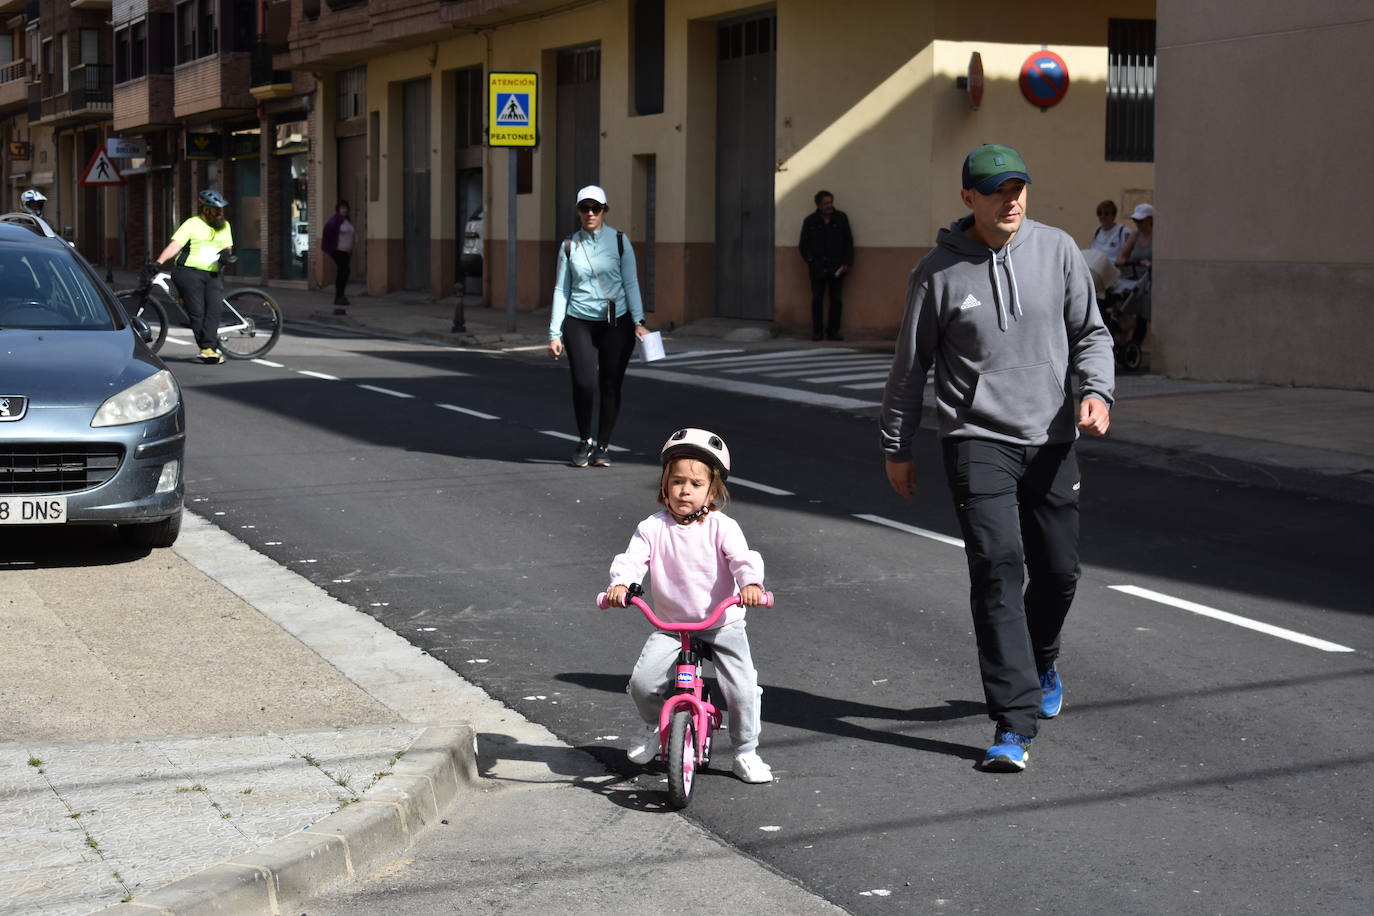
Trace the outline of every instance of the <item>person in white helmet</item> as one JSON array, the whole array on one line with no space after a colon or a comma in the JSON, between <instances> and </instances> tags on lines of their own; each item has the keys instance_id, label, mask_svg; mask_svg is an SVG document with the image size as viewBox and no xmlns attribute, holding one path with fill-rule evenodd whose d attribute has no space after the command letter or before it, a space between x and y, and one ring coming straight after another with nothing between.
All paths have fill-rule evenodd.
<instances>
[{"instance_id":1,"label":"person in white helmet","mask_svg":"<svg viewBox=\"0 0 1374 916\"><path fill-rule=\"evenodd\" d=\"M665 508L640 522L626 550L612 561L607 597L612 606L627 607L631 588L649 575L655 613L665 621L701 621L723 600L738 593L741 603L726 611L719 626L695 635L712 646L717 677L729 709L729 731L735 752L734 774L747 783L770 783L773 772L758 754L761 691L746 632L745 609L763 603L764 562L759 552L750 549L739 524L722 511L729 499L725 484L730 471L730 454L722 438L706 430L687 427L672 434L661 450L661 471L657 500ZM646 641L627 688L644 726L631 737L627 752L632 763L645 764L653 760L659 750L658 719L660 708L671 690L680 641L675 634L656 630Z\"/></svg>"}]
</instances>

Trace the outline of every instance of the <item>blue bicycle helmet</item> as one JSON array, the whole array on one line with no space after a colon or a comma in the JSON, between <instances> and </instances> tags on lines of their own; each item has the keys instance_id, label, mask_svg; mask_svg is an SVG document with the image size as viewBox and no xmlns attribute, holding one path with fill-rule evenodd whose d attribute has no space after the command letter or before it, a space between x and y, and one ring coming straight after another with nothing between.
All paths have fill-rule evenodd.
<instances>
[{"instance_id":1,"label":"blue bicycle helmet","mask_svg":"<svg viewBox=\"0 0 1374 916\"><path fill-rule=\"evenodd\" d=\"M198 197L202 204L211 207L222 208L228 206L228 201L217 191L213 189L207 189L199 192Z\"/></svg>"}]
</instances>

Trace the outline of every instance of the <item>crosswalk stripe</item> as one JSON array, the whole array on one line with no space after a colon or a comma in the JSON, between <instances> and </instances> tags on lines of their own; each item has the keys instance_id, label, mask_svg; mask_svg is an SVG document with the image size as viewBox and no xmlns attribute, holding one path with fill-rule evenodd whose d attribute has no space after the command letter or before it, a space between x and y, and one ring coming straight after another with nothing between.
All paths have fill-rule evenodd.
<instances>
[{"instance_id":1,"label":"crosswalk stripe","mask_svg":"<svg viewBox=\"0 0 1374 916\"><path fill-rule=\"evenodd\" d=\"M674 362L674 368L684 367L703 368L722 366L737 366L743 364L796 359L816 355L817 350L774 351L720 359L681 361ZM850 353L855 352L846 350L841 352Z\"/></svg>"},{"instance_id":2,"label":"crosswalk stripe","mask_svg":"<svg viewBox=\"0 0 1374 916\"><path fill-rule=\"evenodd\" d=\"M889 373L885 371L842 375L830 375L804 378L800 381L812 384L818 384L859 381L883 380L884 385Z\"/></svg>"},{"instance_id":3,"label":"crosswalk stripe","mask_svg":"<svg viewBox=\"0 0 1374 916\"><path fill-rule=\"evenodd\" d=\"M853 360L841 363L831 363L809 364L802 368L780 371L758 372L761 376L780 378L818 373L841 371L855 371L863 369L888 368L891 360L874 361L870 360Z\"/></svg>"},{"instance_id":4,"label":"crosswalk stripe","mask_svg":"<svg viewBox=\"0 0 1374 916\"><path fill-rule=\"evenodd\" d=\"M765 384L664 370L634 368L630 370L638 377L678 384L685 384L743 394L843 410L855 410L880 407L880 402L860 399L822 392L800 390Z\"/></svg>"}]
</instances>

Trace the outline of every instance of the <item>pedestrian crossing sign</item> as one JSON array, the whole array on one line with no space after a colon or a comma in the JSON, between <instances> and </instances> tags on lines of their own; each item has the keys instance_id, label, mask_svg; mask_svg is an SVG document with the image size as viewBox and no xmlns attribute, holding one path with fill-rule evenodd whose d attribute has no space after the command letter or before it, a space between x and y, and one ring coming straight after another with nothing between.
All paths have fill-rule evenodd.
<instances>
[{"instance_id":1,"label":"pedestrian crossing sign","mask_svg":"<svg viewBox=\"0 0 1374 916\"><path fill-rule=\"evenodd\" d=\"M488 108L489 112L488 145L492 147L535 147L538 143L537 101L538 77L536 73L518 72L494 72L489 74Z\"/></svg>"},{"instance_id":2,"label":"pedestrian crossing sign","mask_svg":"<svg viewBox=\"0 0 1374 916\"><path fill-rule=\"evenodd\" d=\"M124 180L113 162L109 157L104 148L97 148L80 180L80 184L84 186L107 186L124 184Z\"/></svg>"}]
</instances>

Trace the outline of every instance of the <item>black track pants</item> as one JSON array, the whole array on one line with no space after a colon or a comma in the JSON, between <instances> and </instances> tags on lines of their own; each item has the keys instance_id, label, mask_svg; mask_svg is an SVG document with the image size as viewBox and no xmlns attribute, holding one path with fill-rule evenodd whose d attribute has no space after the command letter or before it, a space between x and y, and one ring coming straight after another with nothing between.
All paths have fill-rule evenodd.
<instances>
[{"instance_id":1,"label":"black track pants","mask_svg":"<svg viewBox=\"0 0 1374 916\"><path fill-rule=\"evenodd\" d=\"M621 404L621 389L635 340L633 321L626 315L619 318L615 324L567 317L563 325L563 339L572 377L573 399L578 434L581 439L590 439L596 393L600 393L600 404L595 441L602 446L609 445Z\"/></svg>"},{"instance_id":2,"label":"black track pants","mask_svg":"<svg viewBox=\"0 0 1374 916\"><path fill-rule=\"evenodd\" d=\"M1033 738L1036 733L1041 694L1039 674L1054 664L1059 653L1061 629L1073 599L1079 574L1079 472L1072 444L1026 447L975 439L945 439L943 445L945 467L963 533L971 585L971 603L981 673L989 716L1001 727Z\"/></svg>"}]
</instances>

